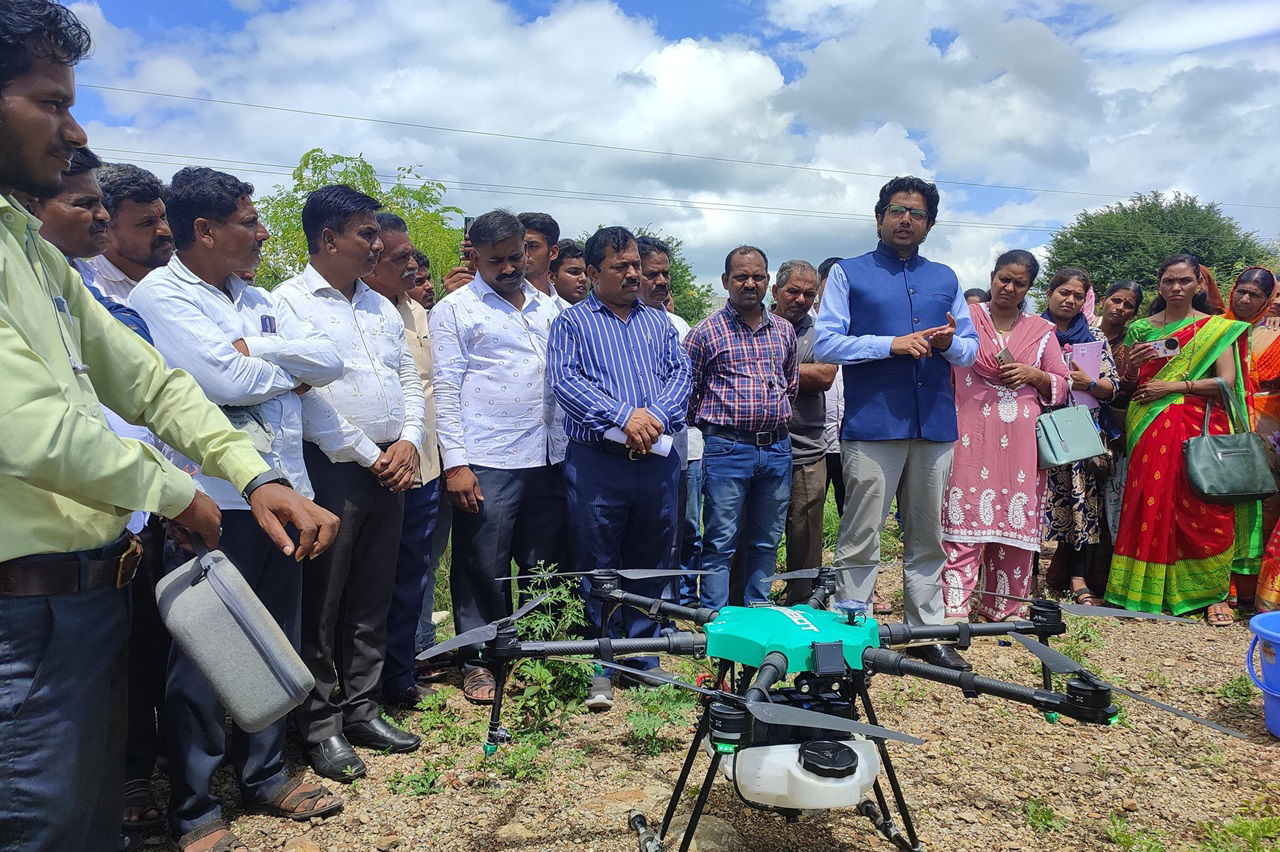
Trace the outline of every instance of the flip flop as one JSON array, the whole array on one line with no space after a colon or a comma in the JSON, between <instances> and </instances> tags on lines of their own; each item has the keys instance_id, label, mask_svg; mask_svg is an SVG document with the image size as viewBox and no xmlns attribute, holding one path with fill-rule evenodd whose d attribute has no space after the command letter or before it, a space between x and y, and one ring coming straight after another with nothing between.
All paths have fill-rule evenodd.
<instances>
[{"instance_id":1,"label":"flip flop","mask_svg":"<svg viewBox=\"0 0 1280 852\"><path fill-rule=\"evenodd\" d=\"M497 685L492 675L487 669L477 668L465 674L463 681L463 695L469 702L479 705L491 705L494 701Z\"/></svg>"},{"instance_id":2,"label":"flip flop","mask_svg":"<svg viewBox=\"0 0 1280 852\"><path fill-rule=\"evenodd\" d=\"M1235 622L1235 617L1229 606L1225 602L1221 602L1210 605L1206 610L1206 620L1209 625L1216 627L1227 627L1232 626Z\"/></svg>"}]
</instances>

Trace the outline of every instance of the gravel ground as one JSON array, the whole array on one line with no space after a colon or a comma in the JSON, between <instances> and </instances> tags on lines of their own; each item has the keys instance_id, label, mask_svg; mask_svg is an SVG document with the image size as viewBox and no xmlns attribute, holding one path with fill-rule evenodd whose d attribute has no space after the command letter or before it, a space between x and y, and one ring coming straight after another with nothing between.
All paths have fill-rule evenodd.
<instances>
[{"instance_id":1,"label":"gravel ground","mask_svg":"<svg viewBox=\"0 0 1280 852\"><path fill-rule=\"evenodd\" d=\"M1228 849L1207 832L1242 812L1280 808L1280 744L1263 726L1261 697L1236 697L1249 634L1243 622L1229 628L1092 618L1072 620L1076 646L1111 680L1250 734L1240 741L1123 698L1123 724L1111 727L1086 726L1068 719L1051 725L1030 709L989 698L966 701L956 690L920 681L877 676L871 686L882 724L923 737L924 746L890 745L924 848L1004 850L1077 849ZM635 694L621 691L617 707L609 714L572 716L564 736L520 765L539 776L515 781L481 760L480 741L488 713L467 704L456 690L446 687L456 724L472 723L478 734L457 745L432 742L413 755L364 754L369 777L343 789L347 804L342 814L311 826L241 814L228 777L222 777L234 829L251 848L307 850L633 850L636 838L624 826L628 811L637 807L657 822L683 755L684 742L654 757L639 756L625 744ZM735 851L889 849L863 818L846 810L813 814L795 825L745 808L725 784L715 785L706 813L726 822L738 836L730 844ZM1033 686L1040 676L1037 663L1026 651L982 640L967 654L979 672ZM392 777L421 771L425 759L445 773L427 796L391 792ZM665 732L686 742L692 727L677 721ZM421 712L398 716L411 730L422 731ZM1115 843L1114 819L1127 825L1129 843ZM1279 849L1275 837L1240 849Z\"/></svg>"}]
</instances>

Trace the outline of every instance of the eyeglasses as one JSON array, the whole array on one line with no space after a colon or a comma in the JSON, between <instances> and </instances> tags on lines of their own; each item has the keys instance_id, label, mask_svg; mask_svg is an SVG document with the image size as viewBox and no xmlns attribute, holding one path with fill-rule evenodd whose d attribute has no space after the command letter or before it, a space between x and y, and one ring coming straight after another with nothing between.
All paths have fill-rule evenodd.
<instances>
[{"instance_id":1,"label":"eyeglasses","mask_svg":"<svg viewBox=\"0 0 1280 852\"><path fill-rule=\"evenodd\" d=\"M731 276L732 280L740 284L744 284L751 282L758 284L764 283L769 280L769 276L764 274L749 275L745 273L742 273Z\"/></svg>"},{"instance_id":2,"label":"eyeglasses","mask_svg":"<svg viewBox=\"0 0 1280 852\"><path fill-rule=\"evenodd\" d=\"M918 222L922 222L926 220L928 212L924 209L907 207L902 205L892 205L887 208L886 213L897 220L909 214L912 219Z\"/></svg>"}]
</instances>

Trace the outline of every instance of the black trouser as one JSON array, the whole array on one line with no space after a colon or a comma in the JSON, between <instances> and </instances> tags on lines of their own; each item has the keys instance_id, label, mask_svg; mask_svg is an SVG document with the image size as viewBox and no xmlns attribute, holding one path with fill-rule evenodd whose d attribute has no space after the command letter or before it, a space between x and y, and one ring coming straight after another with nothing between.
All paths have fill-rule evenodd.
<instances>
[{"instance_id":1,"label":"black trouser","mask_svg":"<svg viewBox=\"0 0 1280 852\"><path fill-rule=\"evenodd\" d=\"M160 519L153 515L139 534L144 551L134 580L130 586L132 610L129 640L127 725L125 753L125 780L151 779L162 744L163 715L167 662L172 640L159 615L154 590L165 571L165 529Z\"/></svg>"},{"instance_id":2,"label":"black trouser","mask_svg":"<svg viewBox=\"0 0 1280 852\"><path fill-rule=\"evenodd\" d=\"M393 592L404 508L404 495L392 493L380 484L372 472L356 463L333 463L310 442L304 444L304 457L316 495L316 502L339 517L341 524L333 544L323 555L308 563L303 575L301 654L317 684L295 713L299 731L306 742L313 745L341 733L344 726L380 717L379 688L385 655L387 619Z\"/></svg>"},{"instance_id":3,"label":"black trouser","mask_svg":"<svg viewBox=\"0 0 1280 852\"><path fill-rule=\"evenodd\" d=\"M484 499L477 514L455 509L453 516L451 586L455 625L458 634L511 614L511 582L499 582L498 577L510 576L512 560L524 574L532 571L537 564L564 566L566 557L564 480L561 465L548 465L540 467L509 470L472 466ZM478 646L460 652L467 671L479 665Z\"/></svg>"},{"instance_id":4,"label":"black trouser","mask_svg":"<svg viewBox=\"0 0 1280 852\"><path fill-rule=\"evenodd\" d=\"M213 775L225 758L234 767L245 803L268 802L288 779L284 754L285 720L281 719L259 732L247 733L233 725L228 739L225 709L203 674L177 645L170 653L165 712L165 730L171 787L169 822L172 833L177 837L222 816L221 801L212 790ZM279 551L257 524L248 509L223 511L220 547L296 647L298 635L302 566Z\"/></svg>"},{"instance_id":5,"label":"black trouser","mask_svg":"<svg viewBox=\"0 0 1280 852\"><path fill-rule=\"evenodd\" d=\"M841 458L841 454L837 452L829 452L825 455L827 475L827 484L834 489L834 493L838 514L843 515L845 496L845 484Z\"/></svg>"}]
</instances>

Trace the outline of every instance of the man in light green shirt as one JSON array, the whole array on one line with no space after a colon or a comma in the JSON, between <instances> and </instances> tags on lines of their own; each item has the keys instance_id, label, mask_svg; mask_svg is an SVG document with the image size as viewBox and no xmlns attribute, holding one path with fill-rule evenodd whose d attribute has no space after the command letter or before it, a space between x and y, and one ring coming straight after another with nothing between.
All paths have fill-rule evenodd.
<instances>
[{"instance_id":1,"label":"man in light green shirt","mask_svg":"<svg viewBox=\"0 0 1280 852\"><path fill-rule=\"evenodd\" d=\"M70 11L47 0L7 0L0 8L0 376L0 646L0 848L31 850L112 849L118 844L122 809L124 661L132 539L123 534L130 513L139 509L171 518L214 547L221 527L218 506L152 447L112 434L100 410L104 403L128 421L147 426L163 440L248 494L254 516L283 551L299 560L323 552L336 533L337 518L289 489L185 373L168 369L160 355L98 305L58 251L39 236L40 222L14 202L14 191L39 195L57 191L72 149L85 145L86 135L69 113L75 94L72 66L89 50L89 34ZM295 546L283 528L289 522L298 529L301 541Z\"/></svg>"}]
</instances>

